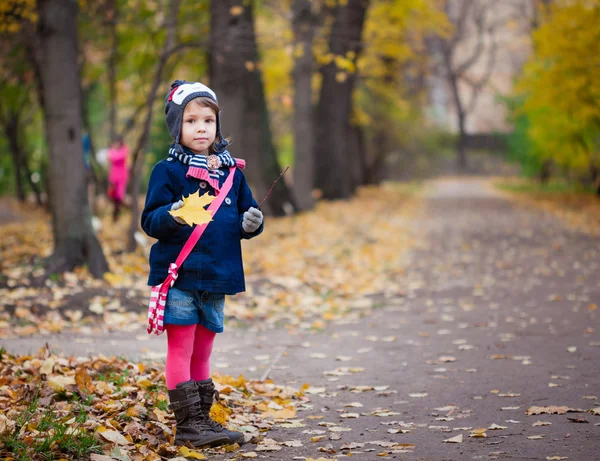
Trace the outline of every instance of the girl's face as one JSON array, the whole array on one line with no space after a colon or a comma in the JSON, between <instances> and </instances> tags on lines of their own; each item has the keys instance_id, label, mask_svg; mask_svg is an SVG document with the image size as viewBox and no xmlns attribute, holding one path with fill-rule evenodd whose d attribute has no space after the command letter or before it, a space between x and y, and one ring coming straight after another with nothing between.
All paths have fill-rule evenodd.
<instances>
[{"instance_id":1,"label":"girl's face","mask_svg":"<svg viewBox=\"0 0 600 461\"><path fill-rule=\"evenodd\" d=\"M181 144L185 146L196 154L208 155L209 149L215 140L216 134L216 114L210 107L202 107L191 103L186 106L182 122L181 137Z\"/></svg>"}]
</instances>

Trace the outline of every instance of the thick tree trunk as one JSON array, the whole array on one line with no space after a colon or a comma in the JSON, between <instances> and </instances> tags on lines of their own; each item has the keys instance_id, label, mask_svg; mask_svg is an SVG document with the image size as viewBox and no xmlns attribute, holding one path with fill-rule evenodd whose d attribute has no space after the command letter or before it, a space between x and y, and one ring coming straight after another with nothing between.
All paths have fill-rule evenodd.
<instances>
[{"instance_id":1,"label":"thick tree trunk","mask_svg":"<svg viewBox=\"0 0 600 461\"><path fill-rule=\"evenodd\" d=\"M316 184L323 192L323 197L329 199L341 199L350 197L355 191L355 186L352 176L354 161L349 155L352 132L350 125L350 118L352 110L352 95L356 78L355 72L348 72L337 67L335 59L321 70L323 78L317 114L316 140L314 153L317 167L316 176ZM337 7L329 43L330 53L344 58L353 54L353 60L355 64L362 48L361 41L362 30L368 4L368 0L348 0L347 5Z\"/></svg>"},{"instance_id":2,"label":"thick tree trunk","mask_svg":"<svg viewBox=\"0 0 600 461\"><path fill-rule=\"evenodd\" d=\"M267 192L272 182L280 175L281 171L273 143L259 62L253 21L252 2L243 7L238 0L213 0L211 4L210 77L210 85L217 95L222 113L221 117L223 134L226 138L230 132L235 143L231 146L233 155L246 159L248 166L244 172L252 188L256 199L260 202ZM284 180L277 182L263 209L274 215L283 215L295 209L294 199Z\"/></svg>"},{"instance_id":3,"label":"thick tree trunk","mask_svg":"<svg viewBox=\"0 0 600 461\"><path fill-rule=\"evenodd\" d=\"M40 69L42 81L47 143L49 150L48 182L51 193L51 208L55 248L50 260L49 271L54 272L67 271L86 263L92 275L99 277L109 269L101 247L92 229L87 194L81 136L81 107L80 82L78 72L77 3L70 0L38 0L39 12L38 32L41 38L43 62Z\"/></svg>"},{"instance_id":4,"label":"thick tree trunk","mask_svg":"<svg viewBox=\"0 0 600 461\"><path fill-rule=\"evenodd\" d=\"M312 100L313 57L312 46L316 23L316 19L311 9L313 4L308 0L295 0L293 4L293 27L295 48L294 55L296 56L293 70L294 88L294 193L299 210L308 210L314 207L314 199L312 195L314 184L314 160L313 156L314 134L314 110Z\"/></svg>"}]
</instances>

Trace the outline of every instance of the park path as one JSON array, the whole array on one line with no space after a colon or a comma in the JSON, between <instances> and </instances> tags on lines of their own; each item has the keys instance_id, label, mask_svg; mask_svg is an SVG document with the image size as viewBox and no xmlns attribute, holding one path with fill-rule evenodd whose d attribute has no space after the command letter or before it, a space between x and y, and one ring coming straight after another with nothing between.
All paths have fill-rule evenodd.
<instances>
[{"instance_id":1,"label":"park path","mask_svg":"<svg viewBox=\"0 0 600 461\"><path fill-rule=\"evenodd\" d=\"M430 183L422 210L410 225L421 239L406 261L405 297L380 300L362 318L336 322L321 332L245 329L231 329L218 337L213 363L214 369L232 375L244 374L248 378L268 378L297 387L306 382L312 386L311 404L297 414L302 421L287 428L278 425L266 435L280 442L299 440L302 446L285 448L277 452L259 452L259 458L285 460L322 457L329 459L351 451L357 460L393 459L434 460L508 459L592 461L600 459L600 416L587 413L526 415L531 406L565 406L586 411L600 406L600 239L571 230L551 215L515 204L479 180L446 179ZM121 354L134 358L165 356L164 338L148 339L143 330L100 337L86 337L64 334L58 337L16 338L2 342L9 352L22 353L35 350L45 342L68 354ZM476 428L487 428L485 437L469 437ZM234 454L219 454L210 459L234 459ZM443 443L462 434L463 443ZM326 422L349 430L331 431ZM311 443L322 431L326 438ZM402 428L408 433L389 433ZM243 453L256 447L245 445ZM579 417L587 422L572 422Z\"/></svg>"}]
</instances>

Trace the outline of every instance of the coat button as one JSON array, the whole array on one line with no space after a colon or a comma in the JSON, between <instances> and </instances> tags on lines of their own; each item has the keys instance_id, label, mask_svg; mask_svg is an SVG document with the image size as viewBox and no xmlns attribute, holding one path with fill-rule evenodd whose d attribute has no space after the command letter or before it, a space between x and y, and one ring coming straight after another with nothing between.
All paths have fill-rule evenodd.
<instances>
[{"instance_id":1,"label":"coat button","mask_svg":"<svg viewBox=\"0 0 600 461\"><path fill-rule=\"evenodd\" d=\"M206 189L207 185L206 182L203 181L199 183L199 187L203 189Z\"/></svg>"},{"instance_id":2,"label":"coat button","mask_svg":"<svg viewBox=\"0 0 600 461\"><path fill-rule=\"evenodd\" d=\"M218 170L218 173L220 176L224 176L224 172L222 170Z\"/></svg>"},{"instance_id":3,"label":"coat button","mask_svg":"<svg viewBox=\"0 0 600 461\"><path fill-rule=\"evenodd\" d=\"M231 205L231 199L228 197L226 197L225 200L224 200L227 205Z\"/></svg>"}]
</instances>

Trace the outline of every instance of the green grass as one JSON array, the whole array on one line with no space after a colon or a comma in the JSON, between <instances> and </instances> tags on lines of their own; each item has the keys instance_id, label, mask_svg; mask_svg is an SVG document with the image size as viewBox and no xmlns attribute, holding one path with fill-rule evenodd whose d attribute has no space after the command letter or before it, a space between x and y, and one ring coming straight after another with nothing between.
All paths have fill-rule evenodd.
<instances>
[{"instance_id":1,"label":"green grass","mask_svg":"<svg viewBox=\"0 0 600 461\"><path fill-rule=\"evenodd\" d=\"M168 412L169 410L169 404L167 400L157 399L155 401L155 407L162 411Z\"/></svg>"},{"instance_id":2,"label":"green grass","mask_svg":"<svg viewBox=\"0 0 600 461\"><path fill-rule=\"evenodd\" d=\"M542 185L539 181L527 180L522 180L517 182L504 182L500 181L494 184L499 189L511 192L522 193L576 193L595 194L591 186L585 186L578 182L558 181L551 181Z\"/></svg>"},{"instance_id":3,"label":"green grass","mask_svg":"<svg viewBox=\"0 0 600 461\"><path fill-rule=\"evenodd\" d=\"M16 425L14 431L8 431L0 436L0 455L4 459L5 454L9 453L14 461L28 461L32 459L41 459L51 461L57 459L68 457L72 459L80 459L87 458L92 453L100 453L100 443L95 439L94 434L86 431L83 426L87 419L86 410L81 405L77 407L73 423L73 415L58 418L52 408L45 409L40 419L38 409L39 397L39 392L31 402L15 419ZM39 431L42 436L29 439L27 443L19 438L19 434L22 427L28 424L35 424L35 430Z\"/></svg>"},{"instance_id":4,"label":"green grass","mask_svg":"<svg viewBox=\"0 0 600 461\"><path fill-rule=\"evenodd\" d=\"M113 383L116 387L116 391L120 391L122 387L127 381L130 371L131 370L125 369L123 370L116 370L106 371L98 376L97 380Z\"/></svg>"}]
</instances>

